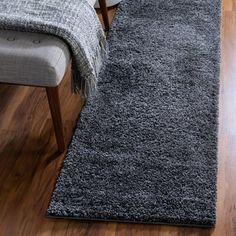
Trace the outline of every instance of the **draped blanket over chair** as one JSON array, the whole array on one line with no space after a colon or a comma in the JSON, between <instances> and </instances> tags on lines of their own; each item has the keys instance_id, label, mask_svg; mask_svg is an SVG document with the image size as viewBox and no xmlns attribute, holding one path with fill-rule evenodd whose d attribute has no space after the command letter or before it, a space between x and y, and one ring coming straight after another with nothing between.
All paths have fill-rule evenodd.
<instances>
[{"instance_id":1,"label":"draped blanket over chair","mask_svg":"<svg viewBox=\"0 0 236 236\"><path fill-rule=\"evenodd\" d=\"M58 91L58 87L64 76L72 58L73 72L73 89L80 92L83 96L88 97L95 89L100 68L107 55L107 46L104 32L94 9L95 0L29 0L25 1L21 0L2 0L0 6L0 83L20 84L21 85L45 87L46 89L54 126L59 151L64 151L65 147ZM106 6L105 0L100 0L103 11L101 12L105 14ZM103 15L106 30L108 27L108 19L106 14Z\"/></svg>"},{"instance_id":2,"label":"draped blanket over chair","mask_svg":"<svg viewBox=\"0 0 236 236\"><path fill-rule=\"evenodd\" d=\"M44 0L40 1L36 0L29 0L25 1L21 0L2 0L0 6L0 29L9 30L24 31L41 33L55 35L65 40L70 47L72 54L74 70L73 88L78 91L87 98L96 88L97 79L101 66L107 55L107 47L104 32L94 9L87 0ZM23 83L26 81L18 81L17 82Z\"/></svg>"}]
</instances>

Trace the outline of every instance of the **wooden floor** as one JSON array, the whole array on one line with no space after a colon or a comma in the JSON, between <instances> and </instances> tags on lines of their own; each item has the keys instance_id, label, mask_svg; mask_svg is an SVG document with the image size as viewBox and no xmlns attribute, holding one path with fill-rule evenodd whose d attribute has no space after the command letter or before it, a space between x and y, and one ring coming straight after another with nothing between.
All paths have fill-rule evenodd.
<instances>
[{"instance_id":1,"label":"wooden floor","mask_svg":"<svg viewBox=\"0 0 236 236\"><path fill-rule=\"evenodd\" d=\"M215 229L203 229L199 228L133 224L84 222L73 220L46 219L45 214L52 191L65 154L56 154L56 144L45 91L43 89L14 86L0 85L0 236L46 236L51 235L60 236L64 235L83 236L167 236L201 235L236 236L236 0L224 0L222 16L222 55L221 78L220 105L219 152L218 196L217 211L217 223ZM70 71L68 71L66 78L60 87L62 106L63 120L66 132L67 143L69 142L75 122L83 103L79 97L70 94ZM114 9L110 11L110 15L114 14Z\"/></svg>"}]
</instances>

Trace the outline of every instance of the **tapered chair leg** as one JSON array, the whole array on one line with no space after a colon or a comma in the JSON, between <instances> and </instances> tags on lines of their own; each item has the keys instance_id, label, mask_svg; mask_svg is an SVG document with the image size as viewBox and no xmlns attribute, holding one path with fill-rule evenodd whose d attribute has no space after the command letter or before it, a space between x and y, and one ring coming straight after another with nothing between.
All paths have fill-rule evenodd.
<instances>
[{"instance_id":1,"label":"tapered chair leg","mask_svg":"<svg viewBox=\"0 0 236 236\"><path fill-rule=\"evenodd\" d=\"M56 139L57 140L58 150L60 152L64 152L65 148L64 133L63 129L63 125L62 121L60 103L59 98L58 87L46 87L46 89L49 105L54 127Z\"/></svg>"},{"instance_id":2,"label":"tapered chair leg","mask_svg":"<svg viewBox=\"0 0 236 236\"><path fill-rule=\"evenodd\" d=\"M99 0L100 9L102 14L103 20L105 27L105 31L109 31L110 26L109 25L108 11L107 10L106 0Z\"/></svg>"}]
</instances>

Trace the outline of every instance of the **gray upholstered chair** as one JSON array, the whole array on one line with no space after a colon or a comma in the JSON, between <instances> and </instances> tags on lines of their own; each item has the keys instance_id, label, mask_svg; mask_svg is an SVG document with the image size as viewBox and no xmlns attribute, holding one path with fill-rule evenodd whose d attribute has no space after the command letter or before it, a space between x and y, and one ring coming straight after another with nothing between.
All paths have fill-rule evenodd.
<instances>
[{"instance_id":1,"label":"gray upholstered chair","mask_svg":"<svg viewBox=\"0 0 236 236\"><path fill-rule=\"evenodd\" d=\"M0 83L16 84L21 85L45 87L46 89L48 99L58 146L58 149L61 153L65 150L65 146L62 121L60 107L58 92L58 87L64 76L70 61L70 54L67 45L60 39L56 37L48 35L35 33L21 32L0 30ZM91 5L94 6L96 0L88 0ZM102 6L105 2L105 0L100 0ZM105 11L103 11L104 14L105 20L107 16Z\"/></svg>"}]
</instances>

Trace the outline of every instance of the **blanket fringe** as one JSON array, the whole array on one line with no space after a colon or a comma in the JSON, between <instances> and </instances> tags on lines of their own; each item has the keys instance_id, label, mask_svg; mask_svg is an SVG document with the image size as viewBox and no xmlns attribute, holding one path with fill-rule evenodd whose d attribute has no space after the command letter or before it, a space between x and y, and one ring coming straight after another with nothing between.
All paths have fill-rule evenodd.
<instances>
[{"instance_id":1,"label":"blanket fringe","mask_svg":"<svg viewBox=\"0 0 236 236\"><path fill-rule=\"evenodd\" d=\"M77 66L76 60L74 56L72 59L72 80L71 78L72 83L71 88L73 93L77 94L78 92L82 97L87 98L91 96L96 92L97 88L97 83L100 71L102 66L108 57L108 45L106 40L105 37L101 37L99 42L99 46L96 51L95 57L93 59L93 65L91 65L91 70L92 72L90 76L86 75L82 75L81 72Z\"/></svg>"}]
</instances>

